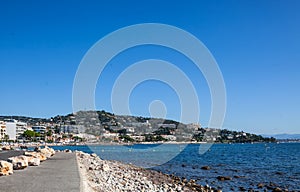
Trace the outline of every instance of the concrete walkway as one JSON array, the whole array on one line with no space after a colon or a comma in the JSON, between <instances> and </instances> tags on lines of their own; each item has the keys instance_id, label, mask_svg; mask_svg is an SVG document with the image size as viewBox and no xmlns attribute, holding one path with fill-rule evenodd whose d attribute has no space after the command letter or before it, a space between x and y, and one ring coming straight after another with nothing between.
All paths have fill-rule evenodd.
<instances>
[{"instance_id":1,"label":"concrete walkway","mask_svg":"<svg viewBox=\"0 0 300 192\"><path fill-rule=\"evenodd\" d=\"M52 157L41 163L41 165L36 167L29 167L23 170L14 170L14 175L0 177L0 191L3 192L56 192L60 191L69 192L69 191L76 192L80 192L80 179L76 157L75 153L65 153L59 152Z\"/></svg>"},{"instance_id":2,"label":"concrete walkway","mask_svg":"<svg viewBox=\"0 0 300 192\"><path fill-rule=\"evenodd\" d=\"M11 150L7 151L0 151L0 160L5 160L5 162L8 158L21 155L24 155L24 151L16 151Z\"/></svg>"}]
</instances>

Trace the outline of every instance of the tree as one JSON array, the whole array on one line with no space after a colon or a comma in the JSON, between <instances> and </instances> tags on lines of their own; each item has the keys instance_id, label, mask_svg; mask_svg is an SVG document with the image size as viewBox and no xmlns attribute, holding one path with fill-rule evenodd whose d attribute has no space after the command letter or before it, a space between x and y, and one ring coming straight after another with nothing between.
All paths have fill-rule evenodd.
<instances>
[{"instance_id":1,"label":"tree","mask_svg":"<svg viewBox=\"0 0 300 192\"><path fill-rule=\"evenodd\" d=\"M7 143L9 139L9 136L6 134L5 133L4 139Z\"/></svg>"},{"instance_id":2,"label":"tree","mask_svg":"<svg viewBox=\"0 0 300 192\"><path fill-rule=\"evenodd\" d=\"M23 134L24 137L28 139L30 139L34 137L35 137L35 132L30 130L26 130Z\"/></svg>"},{"instance_id":3,"label":"tree","mask_svg":"<svg viewBox=\"0 0 300 192\"><path fill-rule=\"evenodd\" d=\"M52 130L48 130L46 134L46 136L52 136L53 132L52 134Z\"/></svg>"}]
</instances>

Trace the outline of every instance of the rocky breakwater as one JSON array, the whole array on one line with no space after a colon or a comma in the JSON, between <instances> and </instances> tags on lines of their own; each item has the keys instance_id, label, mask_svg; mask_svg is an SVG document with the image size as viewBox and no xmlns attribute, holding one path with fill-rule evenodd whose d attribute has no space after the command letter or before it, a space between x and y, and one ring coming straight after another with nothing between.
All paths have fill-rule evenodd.
<instances>
[{"instance_id":1,"label":"rocky breakwater","mask_svg":"<svg viewBox=\"0 0 300 192\"><path fill-rule=\"evenodd\" d=\"M190 180L190 181L173 176L168 175L152 170L142 168L131 165L125 164L115 161L109 161L100 159L96 154L89 154L81 152L76 152L77 160L79 165L79 169L81 174L82 180L86 183L82 185L87 186L85 190L92 191L106 192L109 191L119 192L124 191L138 192L145 191L156 191L167 192L186 191L184 192L193 191L210 192L219 191L207 186L203 186L196 184L194 180Z\"/></svg>"},{"instance_id":2,"label":"rocky breakwater","mask_svg":"<svg viewBox=\"0 0 300 192\"><path fill-rule=\"evenodd\" d=\"M0 176L5 176L13 174L13 170L18 170L27 168L29 166L36 166L41 165L39 164L55 154L55 152L52 148L46 147L42 149L36 147L35 151L29 152L31 151L27 151L22 155L8 158L7 161L0 160Z\"/></svg>"}]
</instances>

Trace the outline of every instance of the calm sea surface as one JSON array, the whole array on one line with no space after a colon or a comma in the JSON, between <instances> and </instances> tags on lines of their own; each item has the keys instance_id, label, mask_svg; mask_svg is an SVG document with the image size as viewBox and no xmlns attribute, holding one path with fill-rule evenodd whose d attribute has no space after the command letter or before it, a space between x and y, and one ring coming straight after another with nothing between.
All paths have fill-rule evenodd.
<instances>
[{"instance_id":1,"label":"calm sea surface","mask_svg":"<svg viewBox=\"0 0 300 192\"><path fill-rule=\"evenodd\" d=\"M199 154L199 144L193 144L186 145L176 144L159 145L155 144L142 144L130 146L118 146L114 145L110 146L55 146L54 149L63 149L80 150L89 153L96 153L103 159L112 160L116 160L127 163L131 163L139 166L146 167L161 171L165 173L172 174L190 179L195 179L198 183L203 185L207 184L214 187L222 189L224 191L231 191L240 187L257 189L256 187L258 183L270 184L271 181L279 187L291 190L300 191L300 143L285 143L275 144L271 143L263 144L214 144L205 154ZM233 180L225 181L218 181L217 176L230 176ZM210 166L211 170L202 170L201 166Z\"/></svg>"}]
</instances>

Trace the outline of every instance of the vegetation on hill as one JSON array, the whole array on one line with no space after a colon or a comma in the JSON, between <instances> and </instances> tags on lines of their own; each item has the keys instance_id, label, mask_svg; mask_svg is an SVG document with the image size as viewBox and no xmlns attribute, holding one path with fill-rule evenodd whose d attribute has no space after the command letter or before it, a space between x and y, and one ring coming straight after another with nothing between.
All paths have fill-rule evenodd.
<instances>
[{"instance_id":1,"label":"vegetation on hill","mask_svg":"<svg viewBox=\"0 0 300 192\"><path fill-rule=\"evenodd\" d=\"M207 142L230 143L270 142L274 142L277 140L271 136L271 138L263 137L259 135L248 133L241 131L232 131L225 129L203 128L197 124L185 124L172 120L152 118L146 117L126 116L117 115L103 111L80 111L74 114L60 115L47 119L43 118L36 118L16 116L0 116L0 120L11 118L26 122L30 125L52 125L53 130L48 134L58 133L62 131L69 133L85 133L100 137L106 134L108 136L113 138L105 138L105 140L121 141L126 142L138 142L142 141L146 142L169 141L184 141ZM30 131L25 131L24 136L30 140L34 140L41 135L32 134ZM118 135L117 139L114 135Z\"/></svg>"}]
</instances>

